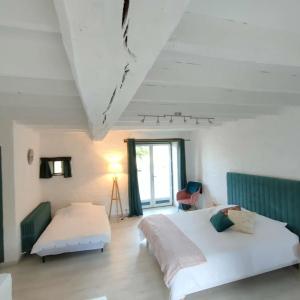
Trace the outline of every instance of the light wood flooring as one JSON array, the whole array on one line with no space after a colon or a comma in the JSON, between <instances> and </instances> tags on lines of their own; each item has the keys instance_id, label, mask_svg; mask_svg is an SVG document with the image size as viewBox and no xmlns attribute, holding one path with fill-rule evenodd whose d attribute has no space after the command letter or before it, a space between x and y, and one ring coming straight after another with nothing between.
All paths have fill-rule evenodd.
<instances>
[{"instance_id":1,"label":"light wood flooring","mask_svg":"<svg viewBox=\"0 0 300 300\"><path fill-rule=\"evenodd\" d=\"M13 277L13 290L14 300L84 300L106 296L108 300L168 300L168 290L164 285L162 275L154 257L149 252L145 244L140 244L137 228L139 218L128 218L122 221L116 220L112 221L112 243L105 249L104 253L94 251L56 256L48 259L44 265L37 256L26 257L18 264L1 270L0 272L11 272ZM259 300L263 299L270 300L300 300L300 272L292 267L212 289L188 296L186 300ZM165 212L178 212L175 208L147 210L146 214Z\"/></svg>"}]
</instances>

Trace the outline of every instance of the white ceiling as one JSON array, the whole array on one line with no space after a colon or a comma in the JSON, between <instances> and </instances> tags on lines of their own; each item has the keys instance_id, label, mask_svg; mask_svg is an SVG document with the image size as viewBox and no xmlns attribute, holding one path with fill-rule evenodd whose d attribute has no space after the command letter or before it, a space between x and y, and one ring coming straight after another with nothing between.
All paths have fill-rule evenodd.
<instances>
[{"instance_id":1,"label":"white ceiling","mask_svg":"<svg viewBox=\"0 0 300 300\"><path fill-rule=\"evenodd\" d=\"M148 119L142 124L137 114L172 114L176 112L194 116L215 118L214 125L243 118L254 118L260 115L280 113L286 106L300 105L300 1L296 0L152 0L130 0L128 16L125 25L129 23L127 48L124 44L124 30L121 23L124 0L0 0L0 117L7 116L26 124L40 128L65 128L73 130L88 130L93 138L101 138L111 129L156 129L185 130L213 126L203 119L198 126L193 120L185 123L176 118L171 125L168 118L160 120L160 125L156 126L156 119ZM122 85L124 69L127 63L129 71ZM116 92L111 105L109 103L116 88Z\"/></svg>"},{"instance_id":2,"label":"white ceiling","mask_svg":"<svg viewBox=\"0 0 300 300\"><path fill-rule=\"evenodd\" d=\"M54 0L59 19L62 34L65 47L82 100L88 117L90 132L94 138L102 138L118 119L136 92L166 42L180 20L189 0L128 0L129 4L128 16L122 28L122 20L123 6L126 0ZM126 68L128 72L126 77L122 77ZM127 31L127 47L124 42ZM126 31L127 23L129 27Z\"/></svg>"},{"instance_id":3,"label":"white ceiling","mask_svg":"<svg viewBox=\"0 0 300 300\"><path fill-rule=\"evenodd\" d=\"M0 117L7 116L28 125L45 128L63 128L79 130L87 130L87 120L70 68L64 49L54 6L51 0L28 0L24 1L14 0L0 0L0 39L1 43L0 52Z\"/></svg>"},{"instance_id":4,"label":"white ceiling","mask_svg":"<svg viewBox=\"0 0 300 300\"><path fill-rule=\"evenodd\" d=\"M248 0L191 0L179 24L155 62L141 86L115 126L115 128L156 128L191 129L209 125L207 121L202 121L200 125L196 125L194 120L183 124L182 119L169 124L169 118L162 119L157 127L155 118L149 118L142 124L137 114L171 114L175 112L181 112L188 115L216 118L215 125L221 124L226 121L236 120L242 118L254 118L263 114L278 114L288 105L300 105L300 19L298 14L300 10L300 2L296 0L263 0L258 1Z\"/></svg>"}]
</instances>

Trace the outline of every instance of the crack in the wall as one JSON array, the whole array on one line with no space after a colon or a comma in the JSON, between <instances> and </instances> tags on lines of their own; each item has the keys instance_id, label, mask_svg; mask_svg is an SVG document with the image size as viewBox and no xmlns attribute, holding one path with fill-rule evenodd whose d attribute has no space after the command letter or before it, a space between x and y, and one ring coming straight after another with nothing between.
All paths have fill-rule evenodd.
<instances>
[{"instance_id":1,"label":"crack in the wall","mask_svg":"<svg viewBox=\"0 0 300 300\"><path fill-rule=\"evenodd\" d=\"M128 39L129 25L130 19L128 19L128 21L127 25L123 34L123 38L124 46L126 49L129 55L133 57L135 59L136 59L136 55L131 51L128 45Z\"/></svg>"},{"instance_id":2,"label":"crack in the wall","mask_svg":"<svg viewBox=\"0 0 300 300\"><path fill-rule=\"evenodd\" d=\"M114 90L109 102L107 107L105 111L101 114L104 116L103 119L102 124L104 124L106 122L107 118L107 113L110 109L116 94L117 88L117 86Z\"/></svg>"},{"instance_id":3,"label":"crack in the wall","mask_svg":"<svg viewBox=\"0 0 300 300\"><path fill-rule=\"evenodd\" d=\"M120 89L122 88L125 81L126 77L130 70L129 67L129 63L127 63L124 68L124 70L121 83L120 88Z\"/></svg>"},{"instance_id":4,"label":"crack in the wall","mask_svg":"<svg viewBox=\"0 0 300 300\"><path fill-rule=\"evenodd\" d=\"M129 27L129 23L128 23L123 34L123 37L124 39L127 35Z\"/></svg>"},{"instance_id":5,"label":"crack in the wall","mask_svg":"<svg viewBox=\"0 0 300 300\"><path fill-rule=\"evenodd\" d=\"M130 0L124 0L123 6L122 21L122 26L123 28L126 22L129 10Z\"/></svg>"},{"instance_id":6,"label":"crack in the wall","mask_svg":"<svg viewBox=\"0 0 300 300\"><path fill-rule=\"evenodd\" d=\"M130 56L136 59L136 55L129 49L128 42L129 22L130 21L128 17L129 12L130 0L124 0L123 4L122 21L122 28L126 27L123 33L123 40L124 46ZM103 125L106 123L107 119L107 114L109 111L112 105L116 95L117 91L117 87L116 87L113 92L109 102L104 112L102 113L103 117L102 123ZM124 66L124 70L122 75L120 87L118 88L122 89L123 86L127 76L130 70L129 67L129 63L128 63Z\"/></svg>"}]
</instances>

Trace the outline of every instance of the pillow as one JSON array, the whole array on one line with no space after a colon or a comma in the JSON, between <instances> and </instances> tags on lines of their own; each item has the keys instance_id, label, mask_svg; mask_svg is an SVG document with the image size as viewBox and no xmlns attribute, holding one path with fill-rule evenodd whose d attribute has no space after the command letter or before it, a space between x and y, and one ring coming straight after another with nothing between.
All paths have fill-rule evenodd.
<instances>
[{"instance_id":1,"label":"pillow","mask_svg":"<svg viewBox=\"0 0 300 300\"><path fill-rule=\"evenodd\" d=\"M288 224L285 222L283 222L269 218L265 216L258 214L256 214L256 223L258 224L267 225L283 227L283 228L287 226Z\"/></svg>"},{"instance_id":2,"label":"pillow","mask_svg":"<svg viewBox=\"0 0 300 300\"><path fill-rule=\"evenodd\" d=\"M241 207L238 205L234 205L236 206L227 207L221 210L227 217L228 215L228 211L230 210L234 210L241 211Z\"/></svg>"},{"instance_id":3,"label":"pillow","mask_svg":"<svg viewBox=\"0 0 300 300\"><path fill-rule=\"evenodd\" d=\"M82 206L93 205L92 202L72 202L71 205L74 206Z\"/></svg>"},{"instance_id":4,"label":"pillow","mask_svg":"<svg viewBox=\"0 0 300 300\"><path fill-rule=\"evenodd\" d=\"M254 232L256 214L253 212L248 211L228 210L228 217L234 224L234 226L232 226L232 230L241 232L246 233L253 234Z\"/></svg>"},{"instance_id":5,"label":"pillow","mask_svg":"<svg viewBox=\"0 0 300 300\"><path fill-rule=\"evenodd\" d=\"M234 225L233 223L223 212L219 211L217 214L213 215L210 219L210 221L216 230L218 232L222 232L229 228L230 227Z\"/></svg>"}]
</instances>

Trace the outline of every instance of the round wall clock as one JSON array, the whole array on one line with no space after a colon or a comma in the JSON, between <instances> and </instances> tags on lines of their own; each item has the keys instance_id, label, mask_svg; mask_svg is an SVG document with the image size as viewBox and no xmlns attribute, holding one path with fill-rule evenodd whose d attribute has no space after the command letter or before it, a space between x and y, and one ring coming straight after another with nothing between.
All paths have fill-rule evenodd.
<instances>
[{"instance_id":1,"label":"round wall clock","mask_svg":"<svg viewBox=\"0 0 300 300\"><path fill-rule=\"evenodd\" d=\"M31 165L34 159L34 153L33 149L29 149L27 153L27 160L29 165Z\"/></svg>"}]
</instances>

